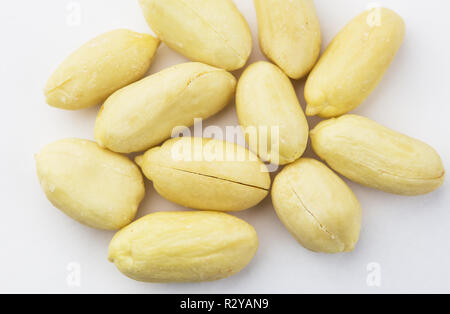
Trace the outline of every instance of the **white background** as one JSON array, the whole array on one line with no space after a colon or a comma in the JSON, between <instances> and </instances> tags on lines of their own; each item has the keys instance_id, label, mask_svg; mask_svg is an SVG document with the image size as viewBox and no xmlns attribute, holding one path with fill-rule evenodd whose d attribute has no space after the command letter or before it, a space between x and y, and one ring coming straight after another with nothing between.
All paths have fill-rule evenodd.
<instances>
[{"instance_id":1,"label":"white background","mask_svg":"<svg viewBox=\"0 0 450 314\"><path fill-rule=\"evenodd\" d=\"M123 276L107 260L107 248L113 233L89 229L69 219L50 204L41 190L35 172L34 154L53 140L69 137L93 139L93 128L98 107L76 112L63 111L47 106L44 100L42 89L48 77L58 64L72 51L88 40L108 30L125 27L142 32L150 32L141 13L137 0L40 0L10 0L0 2L0 19L1 120L0 129L1 142L0 183L1 199L0 234L0 292L44 292L79 293L83 292L168 293L277 293L354 292L369 293L392 292L450 292L450 194L448 181L437 191L425 196L405 197L388 194L349 183L362 204L364 216L360 241L355 251L347 254L329 255L311 253L298 244L276 217L269 197L257 207L237 214L257 228L261 247L251 264L238 275L218 282L194 284L147 284L135 282ZM390 69L374 93L354 112L366 116L394 129L427 142L439 152L446 167L450 166L449 128L450 106L450 0L392 0L377 2L397 11L406 21L407 31L404 43ZM367 7L372 2L357 0L316 0L325 46L348 21ZM147 183L148 194L139 211L139 216L152 212L183 209L162 199ZM257 41L257 24L252 0L235 0L253 30L254 46L251 62L263 59ZM186 60L162 44L149 73L153 73ZM231 126L237 123L233 103L224 112L207 121L207 125ZM381 288L367 285L369 263L378 263L381 273ZM70 262L81 266L81 286L72 288L67 282ZM294 83L303 106L303 80ZM81 21L77 23L77 6L81 7ZM318 119L311 119L311 128L317 123ZM309 148L306 156L314 156Z\"/></svg>"}]
</instances>

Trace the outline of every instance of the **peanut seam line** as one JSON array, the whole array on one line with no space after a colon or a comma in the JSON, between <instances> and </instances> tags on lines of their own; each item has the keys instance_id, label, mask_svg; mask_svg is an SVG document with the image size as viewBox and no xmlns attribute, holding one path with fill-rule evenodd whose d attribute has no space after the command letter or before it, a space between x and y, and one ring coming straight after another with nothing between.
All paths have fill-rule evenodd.
<instances>
[{"instance_id":1,"label":"peanut seam line","mask_svg":"<svg viewBox=\"0 0 450 314\"><path fill-rule=\"evenodd\" d=\"M445 171L441 172L443 173L436 177L427 177L429 178L423 177L421 178L417 177L409 177L405 176L397 175L385 170L381 169L377 167L373 167L368 164L358 160L354 159L353 158L354 163L361 167L364 167L369 169L380 174L381 175L387 175L396 178L405 180L416 181L422 181L424 182L429 181L438 180L445 176ZM347 156L344 154L338 154L339 157L345 160ZM329 158L327 159L323 159L329 164L330 164L328 160L329 160ZM352 143L352 145L357 145L356 143Z\"/></svg>"},{"instance_id":2,"label":"peanut seam line","mask_svg":"<svg viewBox=\"0 0 450 314\"><path fill-rule=\"evenodd\" d=\"M200 20L201 20L213 30L215 34L223 40L238 57L239 59L244 60L246 59L242 56L240 54L230 43L228 39L225 37L218 31L208 22L193 8L183 1L181 1L185 6L187 8L192 11L195 15L197 15Z\"/></svg>"},{"instance_id":3,"label":"peanut seam line","mask_svg":"<svg viewBox=\"0 0 450 314\"><path fill-rule=\"evenodd\" d=\"M164 166L158 165L158 167L166 169L188 173L201 176L215 179L228 182L245 186L262 190L267 192L269 188L265 188L258 186L241 182L234 181L229 179L218 177L216 176L203 174L196 172L183 169L175 168Z\"/></svg>"},{"instance_id":4,"label":"peanut seam line","mask_svg":"<svg viewBox=\"0 0 450 314\"><path fill-rule=\"evenodd\" d=\"M328 230L312 212L307 207L302 199L295 190L292 184L289 184L290 187L294 194L297 198L306 212L309 214L318 225L320 229L326 233L332 240L336 241L343 246L345 251L345 244L334 234Z\"/></svg>"}]
</instances>

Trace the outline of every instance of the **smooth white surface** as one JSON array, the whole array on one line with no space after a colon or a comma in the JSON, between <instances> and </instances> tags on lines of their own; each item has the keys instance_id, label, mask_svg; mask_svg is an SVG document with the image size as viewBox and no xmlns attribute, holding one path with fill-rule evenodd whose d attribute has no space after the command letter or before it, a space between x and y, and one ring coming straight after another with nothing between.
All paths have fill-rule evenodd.
<instances>
[{"instance_id":1,"label":"smooth white surface","mask_svg":"<svg viewBox=\"0 0 450 314\"><path fill-rule=\"evenodd\" d=\"M49 75L70 52L91 38L111 29L124 27L143 32L150 32L136 0L39 0L2 1L0 13L1 51L1 79L2 103L0 183L2 205L0 223L0 292L44 292L79 293L83 292L168 293L283 293L348 292L374 293L387 292L450 292L450 188L448 180L440 190L425 196L405 197L388 194L349 183L362 204L364 215L361 237L356 251L348 254L328 255L311 253L300 246L277 219L269 197L256 208L237 214L254 225L260 237L260 247L256 257L243 272L231 278L213 283L189 284L147 284L135 282L123 276L106 259L108 245L113 233L93 230L76 223L54 208L46 199L37 180L33 155L49 142L66 137L93 138L93 127L98 108L75 112L54 109L45 104L42 89ZM450 165L449 125L450 109L450 81L449 0L398 0L377 2L397 11L406 20L407 30L405 41L390 69L374 93L354 112L371 118L387 126L427 142L439 152L447 169ZM357 0L316 0L325 46L347 22L373 2ZM264 59L258 46L256 18L252 0L235 0L253 30L254 46L251 62ZM182 209L159 197L148 182L148 194L138 216L155 211ZM186 61L163 44L149 73L154 73L171 65ZM237 124L234 105L230 104L226 110L205 124L224 126ZM367 286L367 265L378 262L381 272L381 287ZM74 262L81 266L81 286L71 287L66 283L70 272L67 267ZM303 80L294 82L303 106ZM77 23L76 12L78 4L81 8L81 22ZM310 119L312 127L319 119ZM306 155L313 156L310 148Z\"/></svg>"}]
</instances>

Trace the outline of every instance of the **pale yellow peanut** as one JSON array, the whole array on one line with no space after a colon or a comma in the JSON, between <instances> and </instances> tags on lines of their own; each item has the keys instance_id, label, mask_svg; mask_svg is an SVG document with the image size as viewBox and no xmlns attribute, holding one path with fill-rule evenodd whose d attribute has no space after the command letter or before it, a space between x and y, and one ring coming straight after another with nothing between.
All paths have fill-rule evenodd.
<instances>
[{"instance_id":1,"label":"pale yellow peanut","mask_svg":"<svg viewBox=\"0 0 450 314\"><path fill-rule=\"evenodd\" d=\"M393 11L383 8L376 8L366 11L354 18L333 40L308 77L305 88L305 98L307 102L306 115L318 115L325 118L338 116L356 108L369 96L379 83L395 56L402 43L405 32L405 25L403 19Z\"/></svg>"},{"instance_id":2,"label":"pale yellow peanut","mask_svg":"<svg viewBox=\"0 0 450 314\"><path fill-rule=\"evenodd\" d=\"M153 148L143 155L136 158L136 162L140 165L146 177L151 180L156 191L165 198L173 202L186 207L203 210L234 211L245 210L258 204L267 196L271 181L267 168L256 156L244 147L235 144L218 140L184 137L169 140L160 147Z\"/></svg>"},{"instance_id":3,"label":"pale yellow peanut","mask_svg":"<svg viewBox=\"0 0 450 314\"><path fill-rule=\"evenodd\" d=\"M276 64L290 77L294 79L300 79L310 72L319 57L322 42L320 26L313 0L254 0L258 20L259 38L261 49L268 58Z\"/></svg>"},{"instance_id":4,"label":"pale yellow peanut","mask_svg":"<svg viewBox=\"0 0 450 314\"><path fill-rule=\"evenodd\" d=\"M252 49L252 39L249 27L243 16L236 7L233 0L140 0L144 15L149 25L165 44L174 50L192 60L201 62L231 71L241 68L245 65Z\"/></svg>"},{"instance_id":5,"label":"pale yellow peanut","mask_svg":"<svg viewBox=\"0 0 450 314\"><path fill-rule=\"evenodd\" d=\"M293 236L306 248L316 252L335 253L346 252L354 250L359 238L362 214L360 204L351 190L336 174L323 164L313 159L302 158L286 167L279 173L274 181L272 192L272 199L277 215Z\"/></svg>"},{"instance_id":6,"label":"pale yellow peanut","mask_svg":"<svg viewBox=\"0 0 450 314\"><path fill-rule=\"evenodd\" d=\"M77 139L64 139L48 145L36 156L36 162L37 172L41 186L50 202L56 207L72 218L83 224L95 228L109 230L117 230L132 222L145 193L143 177L138 167L128 158L101 148L95 142Z\"/></svg>"},{"instance_id":7,"label":"pale yellow peanut","mask_svg":"<svg viewBox=\"0 0 450 314\"><path fill-rule=\"evenodd\" d=\"M229 72L200 63L191 62L176 65L146 78L122 89L113 94L103 105L98 115L95 126L95 140L102 146L116 152L127 153L143 151L154 146L171 137L175 127L193 125L195 118L208 118L223 109L230 101L234 95L237 80Z\"/></svg>"},{"instance_id":8,"label":"pale yellow peanut","mask_svg":"<svg viewBox=\"0 0 450 314\"><path fill-rule=\"evenodd\" d=\"M254 228L242 220L227 214L215 212L161 212L148 215L140 219L118 232L114 237L109 247L109 260L114 263L123 274L135 280L145 282L197 282L219 280L236 274L249 264L258 249L258 238Z\"/></svg>"},{"instance_id":9,"label":"pale yellow peanut","mask_svg":"<svg viewBox=\"0 0 450 314\"><path fill-rule=\"evenodd\" d=\"M424 194L435 190L443 183L445 171L440 157L434 149L425 143L389 129L367 118L355 115L345 115L339 118L327 120L320 123L311 133L312 144L315 152L335 170L351 180L370 187L397 194L410 195Z\"/></svg>"},{"instance_id":10,"label":"pale yellow peanut","mask_svg":"<svg viewBox=\"0 0 450 314\"><path fill-rule=\"evenodd\" d=\"M90 41L74 52L57 68L48 81L44 90L48 105L64 109L75 110L90 107L100 104L115 91L142 78L148 70L159 45L160 41L150 35L137 33L124 29L119 29L104 34Z\"/></svg>"},{"instance_id":11,"label":"pale yellow peanut","mask_svg":"<svg viewBox=\"0 0 450 314\"><path fill-rule=\"evenodd\" d=\"M257 62L248 67L242 75L238 83L236 99L237 112L240 124L246 132L247 140L252 150L258 153L262 160L283 165L292 162L301 157L306 148L309 129L308 124L292 84L288 77L276 66L267 62ZM252 131L256 131L256 135Z\"/></svg>"}]
</instances>

